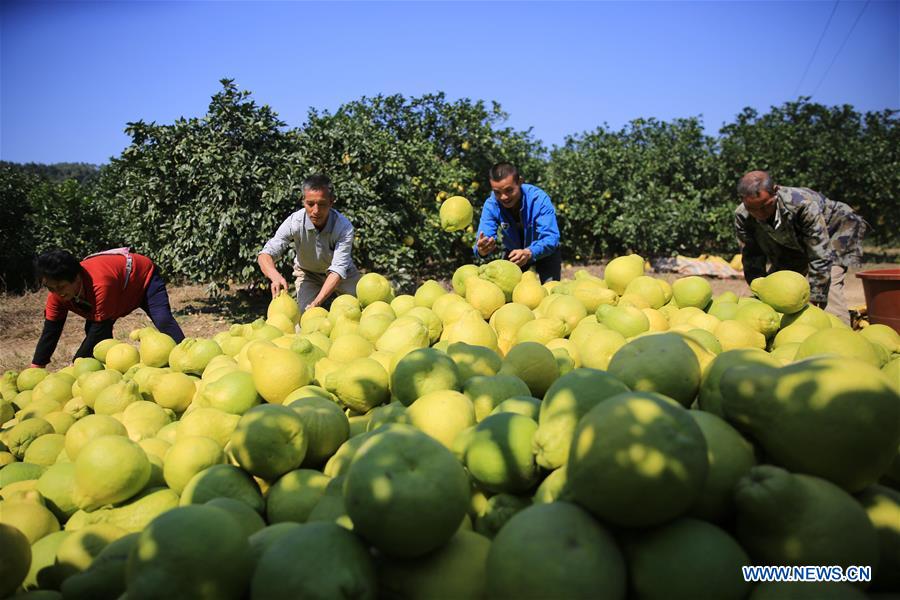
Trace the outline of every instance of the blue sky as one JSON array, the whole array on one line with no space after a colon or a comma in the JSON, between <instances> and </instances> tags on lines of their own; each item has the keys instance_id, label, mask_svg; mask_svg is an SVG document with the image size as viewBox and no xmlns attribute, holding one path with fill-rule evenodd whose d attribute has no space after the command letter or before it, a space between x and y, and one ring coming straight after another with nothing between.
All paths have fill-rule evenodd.
<instances>
[{"instance_id":1,"label":"blue sky","mask_svg":"<svg viewBox=\"0 0 900 600\"><path fill-rule=\"evenodd\" d=\"M400 93L409 96L444 90L451 99L463 97L499 101L516 129L528 128L547 145L562 144L566 135L591 130L606 122L615 129L638 117L674 118L701 115L710 134L748 105L762 112L804 94L825 105L850 103L861 111L900 108L900 1L684 2L49 2L0 1L0 158L18 162L107 162L129 143L122 130L127 122L141 119L168 124L178 117L202 116L222 77L233 78L259 102L271 105L290 126L302 126L309 107L332 110L364 95Z\"/></svg>"}]
</instances>

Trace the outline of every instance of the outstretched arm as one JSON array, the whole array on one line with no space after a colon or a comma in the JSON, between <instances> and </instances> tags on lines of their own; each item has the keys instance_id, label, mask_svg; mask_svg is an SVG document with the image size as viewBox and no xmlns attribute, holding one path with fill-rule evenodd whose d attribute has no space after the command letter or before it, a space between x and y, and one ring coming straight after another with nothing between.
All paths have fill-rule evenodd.
<instances>
[{"instance_id":1,"label":"outstretched arm","mask_svg":"<svg viewBox=\"0 0 900 600\"><path fill-rule=\"evenodd\" d=\"M43 329L35 350L32 361L31 367L44 367L49 363L56 348L65 324L65 319L61 320L50 320L45 318Z\"/></svg>"}]
</instances>

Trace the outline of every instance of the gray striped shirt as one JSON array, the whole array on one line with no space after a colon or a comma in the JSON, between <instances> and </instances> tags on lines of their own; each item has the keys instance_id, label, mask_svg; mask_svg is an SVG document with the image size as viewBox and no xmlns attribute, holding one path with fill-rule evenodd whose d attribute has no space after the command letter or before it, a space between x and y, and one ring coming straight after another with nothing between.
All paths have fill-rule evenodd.
<instances>
[{"instance_id":1,"label":"gray striped shirt","mask_svg":"<svg viewBox=\"0 0 900 600\"><path fill-rule=\"evenodd\" d=\"M269 254L276 260L282 256L292 243L295 251L295 267L307 272L323 274L329 271L337 273L343 280L358 273L351 256L354 234L354 230L350 221L336 210L332 208L325 226L322 231L318 231L303 209L292 214L283 222L274 235L264 246L261 253Z\"/></svg>"}]
</instances>

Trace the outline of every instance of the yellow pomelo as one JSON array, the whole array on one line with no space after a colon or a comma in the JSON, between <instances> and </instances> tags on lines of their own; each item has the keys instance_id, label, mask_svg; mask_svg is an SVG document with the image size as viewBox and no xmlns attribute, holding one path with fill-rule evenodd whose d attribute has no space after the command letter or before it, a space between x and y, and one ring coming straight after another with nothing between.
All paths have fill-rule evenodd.
<instances>
[{"instance_id":1,"label":"yellow pomelo","mask_svg":"<svg viewBox=\"0 0 900 600\"><path fill-rule=\"evenodd\" d=\"M58 411L56 412L51 412L43 416L44 420L50 423L56 433L65 434L71 426L76 420L74 416L63 411Z\"/></svg>"},{"instance_id":2,"label":"yellow pomelo","mask_svg":"<svg viewBox=\"0 0 900 600\"><path fill-rule=\"evenodd\" d=\"M536 342L541 344L545 344L551 340L557 338L566 337L567 331L567 327L565 323L559 319L555 318L538 318L521 325L516 334L516 343L529 342Z\"/></svg>"},{"instance_id":3,"label":"yellow pomelo","mask_svg":"<svg viewBox=\"0 0 900 600\"><path fill-rule=\"evenodd\" d=\"M470 399L460 392L451 390L440 390L424 394L414 401L405 412L411 424L440 442L447 448L451 448L454 440L461 431L475 424L475 414L473 405Z\"/></svg>"},{"instance_id":4,"label":"yellow pomelo","mask_svg":"<svg viewBox=\"0 0 900 600\"><path fill-rule=\"evenodd\" d=\"M535 309L548 294L546 289L537 281L523 278L513 289L511 298L513 302L525 305L530 309Z\"/></svg>"},{"instance_id":5,"label":"yellow pomelo","mask_svg":"<svg viewBox=\"0 0 900 600\"><path fill-rule=\"evenodd\" d=\"M516 376L499 373L493 376L475 376L466 381L462 392L472 401L475 411L476 421L480 421L487 417L500 403L509 398L516 396L530 396L531 392L526 383Z\"/></svg>"},{"instance_id":6,"label":"yellow pomelo","mask_svg":"<svg viewBox=\"0 0 900 600\"><path fill-rule=\"evenodd\" d=\"M783 328L776 333L772 342L772 349L774 350L787 344L798 344L802 342L810 336L820 330L810 325L796 322Z\"/></svg>"},{"instance_id":7,"label":"yellow pomelo","mask_svg":"<svg viewBox=\"0 0 900 600\"><path fill-rule=\"evenodd\" d=\"M472 264L466 264L456 269L452 277L452 285L455 293L459 296L464 297L466 290L465 282L470 277L479 275L479 267Z\"/></svg>"},{"instance_id":8,"label":"yellow pomelo","mask_svg":"<svg viewBox=\"0 0 900 600\"><path fill-rule=\"evenodd\" d=\"M41 504L36 502L27 502L5 501L0 512L0 525L12 526L25 535L31 545L49 534L60 530L60 525L53 513Z\"/></svg>"},{"instance_id":9,"label":"yellow pomelo","mask_svg":"<svg viewBox=\"0 0 900 600\"><path fill-rule=\"evenodd\" d=\"M65 450L70 460L76 460L82 448L93 439L108 435L116 435L127 437L127 430L121 422L108 415L88 415L75 422L66 433Z\"/></svg>"},{"instance_id":10,"label":"yellow pomelo","mask_svg":"<svg viewBox=\"0 0 900 600\"><path fill-rule=\"evenodd\" d=\"M614 354L627 343L626 338L617 331L607 329L605 330L589 331L585 337L575 342L580 355L583 367L606 370Z\"/></svg>"},{"instance_id":11,"label":"yellow pomelo","mask_svg":"<svg viewBox=\"0 0 900 600\"><path fill-rule=\"evenodd\" d=\"M761 303L749 303L739 307L733 319L749 326L753 329L761 333L767 338L771 338L778 330L780 326L780 317L777 312L767 304Z\"/></svg>"},{"instance_id":12,"label":"yellow pomelo","mask_svg":"<svg viewBox=\"0 0 900 600\"><path fill-rule=\"evenodd\" d=\"M634 254L632 255L618 257L609 262L606 267L604 273L604 279L609 288L613 290L618 294L623 294L627 286L632 280L644 275L644 259L638 255Z\"/></svg>"},{"instance_id":13,"label":"yellow pomelo","mask_svg":"<svg viewBox=\"0 0 900 600\"><path fill-rule=\"evenodd\" d=\"M130 344L126 343L118 343L110 348L106 353L105 360L106 367L119 372L124 373L131 367L141 361L138 349Z\"/></svg>"},{"instance_id":14,"label":"yellow pomelo","mask_svg":"<svg viewBox=\"0 0 900 600\"><path fill-rule=\"evenodd\" d=\"M285 290L282 290L275 298L271 300L267 308L267 319L271 319L275 315L282 315L293 325L299 324L301 310L293 296Z\"/></svg>"},{"instance_id":15,"label":"yellow pomelo","mask_svg":"<svg viewBox=\"0 0 900 600\"><path fill-rule=\"evenodd\" d=\"M126 500L141 491L149 480L151 472L150 463L143 449L134 442L125 437L116 435L107 435L94 439L82 448L75 460L75 485L73 497L79 508L90 511L107 504L114 504Z\"/></svg>"},{"instance_id":16,"label":"yellow pomelo","mask_svg":"<svg viewBox=\"0 0 900 600\"><path fill-rule=\"evenodd\" d=\"M513 291L516 286L522 279L522 271L520 267L510 261L503 259L499 259L490 262L479 267L479 277L495 284L503 291L506 302L511 301Z\"/></svg>"},{"instance_id":17,"label":"yellow pomelo","mask_svg":"<svg viewBox=\"0 0 900 600\"><path fill-rule=\"evenodd\" d=\"M57 549L56 562L56 569L60 576L65 579L89 569L95 559L105 547L114 541L128 534L124 529L108 523L95 523L87 526L74 532L64 540Z\"/></svg>"},{"instance_id":18,"label":"yellow pomelo","mask_svg":"<svg viewBox=\"0 0 900 600\"><path fill-rule=\"evenodd\" d=\"M443 338L451 344L458 342L464 342L468 344L486 347L495 352L499 350L497 334L483 318L480 312L474 310L465 313L456 321L445 328Z\"/></svg>"},{"instance_id":19,"label":"yellow pomelo","mask_svg":"<svg viewBox=\"0 0 900 600\"><path fill-rule=\"evenodd\" d=\"M624 544L624 553L628 564L630 584L640 597L694 598L715 597L724 600L736 600L746 598L754 585L744 580L740 567L751 563L750 558L729 533L712 524L694 518L679 518L656 529L629 537ZM702 553L706 558L701 564L691 558Z\"/></svg>"},{"instance_id":20,"label":"yellow pomelo","mask_svg":"<svg viewBox=\"0 0 900 600\"><path fill-rule=\"evenodd\" d=\"M214 357L223 353L217 343L210 339L196 338L186 338L169 353L169 364L173 370L200 376L206 367ZM282 333L273 327L278 337Z\"/></svg>"},{"instance_id":21,"label":"yellow pomelo","mask_svg":"<svg viewBox=\"0 0 900 600\"><path fill-rule=\"evenodd\" d=\"M414 297L414 306L420 306L431 307L437 298L447 293L447 291L441 284L434 280L427 280L417 288ZM401 313L400 314L391 302L393 308L399 317Z\"/></svg>"},{"instance_id":22,"label":"yellow pomelo","mask_svg":"<svg viewBox=\"0 0 900 600\"><path fill-rule=\"evenodd\" d=\"M496 284L488 280L480 278L470 278L466 283L466 301L481 313L482 317L486 320L489 319L494 312L505 304L506 300L503 290Z\"/></svg>"},{"instance_id":23,"label":"yellow pomelo","mask_svg":"<svg viewBox=\"0 0 900 600\"><path fill-rule=\"evenodd\" d=\"M375 314L368 316L363 316L360 321L356 333L371 343L374 344L378 339L387 329L391 323L395 320L394 317L384 314Z\"/></svg>"},{"instance_id":24,"label":"yellow pomelo","mask_svg":"<svg viewBox=\"0 0 900 600\"><path fill-rule=\"evenodd\" d=\"M664 305L667 301L663 287L659 284L658 280L645 275L641 275L630 281L624 290L624 294L633 294L641 297L648 303L650 308L657 309Z\"/></svg>"},{"instance_id":25,"label":"yellow pomelo","mask_svg":"<svg viewBox=\"0 0 900 600\"><path fill-rule=\"evenodd\" d=\"M23 462L38 465L49 466L55 463L60 453L64 450L65 442L65 436L58 433L48 433L37 438L28 447L23 456Z\"/></svg>"},{"instance_id":26,"label":"yellow pomelo","mask_svg":"<svg viewBox=\"0 0 900 600\"><path fill-rule=\"evenodd\" d=\"M740 321L732 320L726 320L720 322L716 327L713 333L719 342L723 351L744 348L752 348L765 349L766 345L765 337L763 334Z\"/></svg>"},{"instance_id":27,"label":"yellow pomelo","mask_svg":"<svg viewBox=\"0 0 900 600\"><path fill-rule=\"evenodd\" d=\"M32 402L47 401L63 404L73 397L72 390L75 379L71 376L60 372L51 374L40 381L32 390Z\"/></svg>"},{"instance_id":28,"label":"yellow pomelo","mask_svg":"<svg viewBox=\"0 0 900 600\"><path fill-rule=\"evenodd\" d=\"M538 472L532 451L532 444L537 425L532 419L516 413L498 413L489 415L479 422L465 447L464 460L470 475L484 489L495 492L522 493L536 482Z\"/></svg>"},{"instance_id":29,"label":"yellow pomelo","mask_svg":"<svg viewBox=\"0 0 900 600\"><path fill-rule=\"evenodd\" d=\"M281 404L286 396L292 391L309 383L310 379L309 369L303 359L293 351L273 346L255 345L248 350L248 358L252 367L252 372L254 384L259 394L268 402L275 404Z\"/></svg>"},{"instance_id":30,"label":"yellow pomelo","mask_svg":"<svg viewBox=\"0 0 900 600\"><path fill-rule=\"evenodd\" d=\"M172 422L173 418L173 413L164 409L156 403L145 401L138 401L129 405L123 412L121 420L128 432L128 437L134 441L138 441L155 436L162 427Z\"/></svg>"},{"instance_id":31,"label":"yellow pomelo","mask_svg":"<svg viewBox=\"0 0 900 600\"><path fill-rule=\"evenodd\" d=\"M241 371L232 371L205 385L200 395L199 401L202 405L217 409L232 414L241 415L254 406L260 403L260 398L256 390L251 374Z\"/></svg>"},{"instance_id":32,"label":"yellow pomelo","mask_svg":"<svg viewBox=\"0 0 900 600\"><path fill-rule=\"evenodd\" d=\"M672 285L673 297L678 306L683 308L688 307L695 307L702 310L706 309L712 298L712 290L711 286L707 280L698 276L689 276L676 280Z\"/></svg>"},{"instance_id":33,"label":"yellow pomelo","mask_svg":"<svg viewBox=\"0 0 900 600\"><path fill-rule=\"evenodd\" d=\"M715 523L725 521L734 513L733 490L738 481L749 472L756 463L753 445L722 418L703 410L691 410L687 412L700 428L706 441L709 470L698 499L690 511L691 515Z\"/></svg>"},{"instance_id":34,"label":"yellow pomelo","mask_svg":"<svg viewBox=\"0 0 900 600\"><path fill-rule=\"evenodd\" d=\"M724 372L720 381L725 417L746 433L763 448L769 460L795 472L805 473L827 479L854 493L876 481L887 471L897 453L897 440L900 436L900 402L889 381L879 369L858 359L828 356L804 360L779 368L756 365L730 368Z\"/></svg>"},{"instance_id":35,"label":"yellow pomelo","mask_svg":"<svg viewBox=\"0 0 900 600\"><path fill-rule=\"evenodd\" d=\"M176 345L174 339L170 336L155 329L147 327L132 333L132 339L136 339L140 340L139 349L140 362L146 366L155 367L163 367L168 364L169 354Z\"/></svg>"},{"instance_id":36,"label":"yellow pomelo","mask_svg":"<svg viewBox=\"0 0 900 600\"><path fill-rule=\"evenodd\" d=\"M429 333L427 328L419 319L409 316L402 316L393 321L375 343L375 349L385 351L396 352L401 349L411 347L425 348L429 343Z\"/></svg>"},{"instance_id":37,"label":"yellow pomelo","mask_svg":"<svg viewBox=\"0 0 900 600\"><path fill-rule=\"evenodd\" d=\"M181 437L169 449L165 456L164 463L164 475L166 484L177 493L181 494L188 483L196 474L216 464L222 464L226 462L226 457L221 447L212 439L199 436Z\"/></svg>"},{"instance_id":38,"label":"yellow pomelo","mask_svg":"<svg viewBox=\"0 0 900 600\"><path fill-rule=\"evenodd\" d=\"M232 435L241 417L238 415L230 414L214 408L205 408L201 407L192 410L185 414L179 422L177 427L176 440L193 436L205 436L217 442L220 447L225 447Z\"/></svg>"},{"instance_id":39,"label":"yellow pomelo","mask_svg":"<svg viewBox=\"0 0 900 600\"><path fill-rule=\"evenodd\" d=\"M492 350L483 346L472 345L464 342L456 342L448 344L447 354L457 365L460 375L460 381L464 383L470 378L477 375L493 375L498 372L502 364L502 359Z\"/></svg>"},{"instance_id":40,"label":"yellow pomelo","mask_svg":"<svg viewBox=\"0 0 900 600\"><path fill-rule=\"evenodd\" d=\"M21 392L31 390L41 381L49 375L49 373L45 368L29 367L19 373L15 381L17 389Z\"/></svg>"},{"instance_id":41,"label":"yellow pomelo","mask_svg":"<svg viewBox=\"0 0 900 600\"><path fill-rule=\"evenodd\" d=\"M830 328L818 331L805 339L800 345L795 357L798 360L813 356L826 355L833 355L842 357L858 359L878 368L882 367L882 360L879 354L868 339L861 334L851 330Z\"/></svg>"},{"instance_id":42,"label":"yellow pomelo","mask_svg":"<svg viewBox=\"0 0 900 600\"><path fill-rule=\"evenodd\" d=\"M337 396L344 405L358 412L365 412L388 401L390 397L390 380L387 372L379 362L371 358L358 358L332 371L326 378L326 388Z\"/></svg>"},{"instance_id":43,"label":"yellow pomelo","mask_svg":"<svg viewBox=\"0 0 900 600\"><path fill-rule=\"evenodd\" d=\"M446 199L441 205L439 212L441 227L444 231L449 232L462 231L472 224L473 214L473 209L471 204L465 197L459 196L453 196Z\"/></svg>"},{"instance_id":44,"label":"yellow pomelo","mask_svg":"<svg viewBox=\"0 0 900 600\"><path fill-rule=\"evenodd\" d=\"M786 314L793 314L799 312L808 304L810 292L809 282L802 274L792 271L785 270L775 272L765 277L754 279L750 285L751 289L759 298L763 302L767 304L779 312Z\"/></svg>"},{"instance_id":45,"label":"yellow pomelo","mask_svg":"<svg viewBox=\"0 0 900 600\"><path fill-rule=\"evenodd\" d=\"M433 343L439 340L443 328L443 324L441 320L430 308L422 307L415 307L408 311L405 316L415 318L421 321L428 331L429 339L429 343ZM449 293L444 296L451 296Z\"/></svg>"},{"instance_id":46,"label":"yellow pomelo","mask_svg":"<svg viewBox=\"0 0 900 600\"><path fill-rule=\"evenodd\" d=\"M619 333L626 338L632 337L649 330L650 326L649 318L644 313L641 309L631 306L613 306L603 312L602 317L598 317L599 321L610 329Z\"/></svg>"},{"instance_id":47,"label":"yellow pomelo","mask_svg":"<svg viewBox=\"0 0 900 600\"><path fill-rule=\"evenodd\" d=\"M384 302L389 303L394 297L394 291L389 281L383 276L377 273L367 273L361 277L357 284L357 296L360 306L364 308L375 302Z\"/></svg>"},{"instance_id":48,"label":"yellow pomelo","mask_svg":"<svg viewBox=\"0 0 900 600\"><path fill-rule=\"evenodd\" d=\"M96 414L101 414L114 415L122 412L129 404L142 400L138 384L133 381L124 381L124 380L105 388L98 394L94 402L93 409Z\"/></svg>"},{"instance_id":49,"label":"yellow pomelo","mask_svg":"<svg viewBox=\"0 0 900 600\"><path fill-rule=\"evenodd\" d=\"M197 388L195 379L184 373L178 372L160 374L154 378L151 387L154 401L163 408L167 408L179 413L184 412L194 398Z\"/></svg>"},{"instance_id":50,"label":"yellow pomelo","mask_svg":"<svg viewBox=\"0 0 900 600\"><path fill-rule=\"evenodd\" d=\"M94 348L92 353L93 357L102 363L105 363L107 351L122 341L110 338L109 339L105 339L97 343Z\"/></svg>"}]
</instances>

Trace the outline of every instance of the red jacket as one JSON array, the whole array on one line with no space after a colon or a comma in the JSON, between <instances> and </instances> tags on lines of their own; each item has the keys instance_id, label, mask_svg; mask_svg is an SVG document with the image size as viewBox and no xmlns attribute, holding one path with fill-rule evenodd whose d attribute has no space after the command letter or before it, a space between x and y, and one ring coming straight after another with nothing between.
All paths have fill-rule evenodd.
<instances>
[{"instance_id":1,"label":"red jacket","mask_svg":"<svg viewBox=\"0 0 900 600\"><path fill-rule=\"evenodd\" d=\"M120 254L104 255L89 257L80 262L83 287L80 298L65 301L57 295L51 292L48 296L45 309L45 318L52 321L64 321L68 312L73 312L90 321L103 321L122 317L130 313L140 306L144 300L146 290L155 267L150 259L142 255L132 253L132 271L126 286L126 257Z\"/></svg>"}]
</instances>

